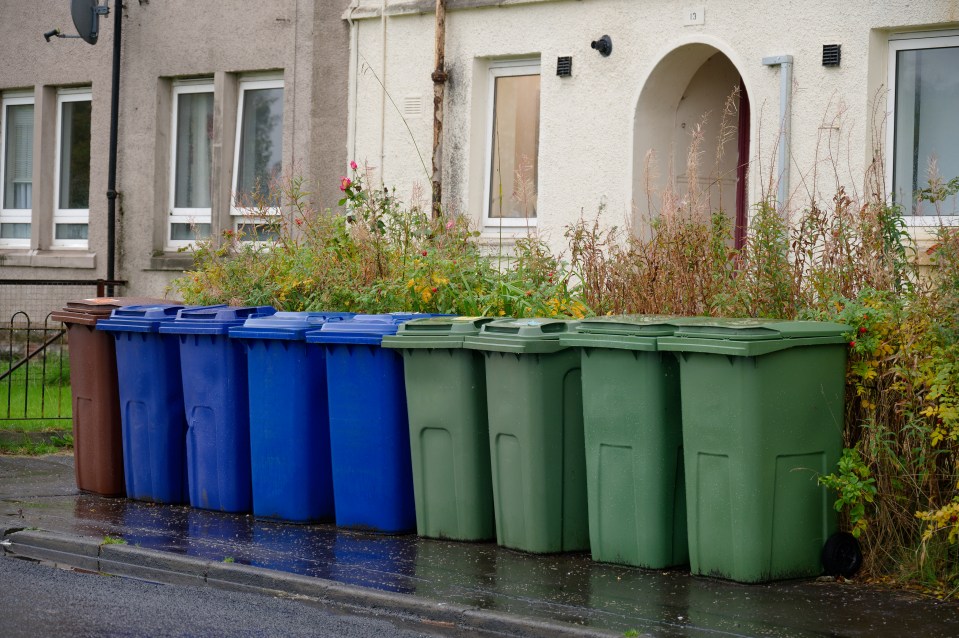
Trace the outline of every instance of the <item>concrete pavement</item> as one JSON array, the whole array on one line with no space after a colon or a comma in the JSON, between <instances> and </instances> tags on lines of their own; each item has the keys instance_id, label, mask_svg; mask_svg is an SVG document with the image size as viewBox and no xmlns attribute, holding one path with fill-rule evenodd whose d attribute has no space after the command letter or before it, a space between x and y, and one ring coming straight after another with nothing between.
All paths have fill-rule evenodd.
<instances>
[{"instance_id":1,"label":"concrete pavement","mask_svg":"<svg viewBox=\"0 0 959 638\"><path fill-rule=\"evenodd\" d=\"M959 636L959 605L851 583L804 581L748 586L692 576L684 570L652 571L593 563L586 554L533 556L499 548L494 543L460 543L342 531L328 525L289 525L177 506L162 506L77 493L73 481L72 456L57 455L45 457L0 457L0 526L5 552L106 573L158 582L218 587L242 591L286 592L338 608L422 619L460 629L475 628L491 634L531 636L621 636L630 629L650 636L920 636ZM123 539L125 544L103 543L106 536Z\"/></svg>"}]
</instances>

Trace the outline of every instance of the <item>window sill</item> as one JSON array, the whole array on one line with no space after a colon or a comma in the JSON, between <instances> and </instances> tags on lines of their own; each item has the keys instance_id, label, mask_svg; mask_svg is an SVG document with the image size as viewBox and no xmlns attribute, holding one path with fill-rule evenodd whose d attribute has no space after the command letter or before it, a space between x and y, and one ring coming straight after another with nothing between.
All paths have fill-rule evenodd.
<instances>
[{"instance_id":1,"label":"window sill","mask_svg":"<svg viewBox=\"0 0 959 638\"><path fill-rule=\"evenodd\" d=\"M514 226L510 227L486 226L481 230L480 236L476 239L477 243L486 246L495 246L501 242L504 244L513 245L519 240L536 236L536 225L528 226Z\"/></svg>"},{"instance_id":2,"label":"window sill","mask_svg":"<svg viewBox=\"0 0 959 638\"><path fill-rule=\"evenodd\" d=\"M0 265L14 267L55 268L92 269L96 268L96 253L92 253L73 249L49 250L23 250L9 249L0 251Z\"/></svg>"},{"instance_id":3,"label":"window sill","mask_svg":"<svg viewBox=\"0 0 959 638\"><path fill-rule=\"evenodd\" d=\"M926 230L933 234L939 227L954 227L959 226L959 216L955 215L930 215L920 216L904 215L903 219L907 228L918 230Z\"/></svg>"},{"instance_id":4,"label":"window sill","mask_svg":"<svg viewBox=\"0 0 959 638\"><path fill-rule=\"evenodd\" d=\"M182 272L193 267L194 263L193 254L189 252L179 253L170 252L151 257L150 264L148 270L155 271L169 271Z\"/></svg>"}]
</instances>

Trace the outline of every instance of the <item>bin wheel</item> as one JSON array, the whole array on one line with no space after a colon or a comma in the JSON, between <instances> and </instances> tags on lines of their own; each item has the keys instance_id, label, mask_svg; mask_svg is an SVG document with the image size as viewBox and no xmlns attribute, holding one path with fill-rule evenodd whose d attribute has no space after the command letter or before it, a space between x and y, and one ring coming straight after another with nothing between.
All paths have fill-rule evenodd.
<instances>
[{"instance_id":1,"label":"bin wheel","mask_svg":"<svg viewBox=\"0 0 959 638\"><path fill-rule=\"evenodd\" d=\"M822 565L826 574L832 576L840 576L847 578L854 576L862 566L863 558L861 549L857 539L851 534L847 532L837 532L830 537L823 546L821 557Z\"/></svg>"}]
</instances>

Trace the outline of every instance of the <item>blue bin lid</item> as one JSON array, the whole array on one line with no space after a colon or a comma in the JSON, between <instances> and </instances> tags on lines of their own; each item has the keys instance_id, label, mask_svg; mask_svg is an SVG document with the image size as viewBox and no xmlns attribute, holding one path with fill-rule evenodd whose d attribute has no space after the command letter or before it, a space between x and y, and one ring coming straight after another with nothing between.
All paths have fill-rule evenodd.
<instances>
[{"instance_id":1,"label":"blue bin lid","mask_svg":"<svg viewBox=\"0 0 959 638\"><path fill-rule=\"evenodd\" d=\"M162 323L174 321L178 312L186 306L178 304L151 304L147 305L134 305L121 307L113 310L109 318L97 322L97 329L110 332L131 332L144 333L157 332Z\"/></svg>"},{"instance_id":2,"label":"blue bin lid","mask_svg":"<svg viewBox=\"0 0 959 638\"><path fill-rule=\"evenodd\" d=\"M277 311L271 306L245 307L233 307L211 306L213 307L183 308L178 312L174 321L165 323L158 328L161 333L170 334L218 335L226 334L231 326L241 325L247 318L257 316L271 316Z\"/></svg>"},{"instance_id":3,"label":"blue bin lid","mask_svg":"<svg viewBox=\"0 0 959 638\"><path fill-rule=\"evenodd\" d=\"M437 316L449 316L424 313L397 312L386 314L359 314L346 321L325 324L317 330L313 330L306 335L306 342L313 343L367 344L380 345L384 336L396 334L400 324L413 319L426 318Z\"/></svg>"},{"instance_id":4,"label":"blue bin lid","mask_svg":"<svg viewBox=\"0 0 959 638\"><path fill-rule=\"evenodd\" d=\"M355 317L354 313L345 312L305 311L281 311L269 316L258 316L249 318L241 325L234 326L229 329L230 338L256 339L303 340L306 333L311 330L315 330L328 322L341 322Z\"/></svg>"}]
</instances>

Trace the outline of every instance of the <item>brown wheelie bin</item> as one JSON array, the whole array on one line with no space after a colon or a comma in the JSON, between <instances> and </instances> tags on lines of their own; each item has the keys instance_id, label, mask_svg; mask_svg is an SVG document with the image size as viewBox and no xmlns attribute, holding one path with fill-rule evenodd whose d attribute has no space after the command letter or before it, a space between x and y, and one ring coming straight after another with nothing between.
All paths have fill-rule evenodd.
<instances>
[{"instance_id":1,"label":"brown wheelie bin","mask_svg":"<svg viewBox=\"0 0 959 638\"><path fill-rule=\"evenodd\" d=\"M52 313L51 318L63 322L66 327L70 366L76 483L79 490L107 496L125 496L125 489L117 374L114 339L111 334L97 331L95 327L98 320L108 318L114 309L127 305L163 302L163 300L128 297L102 297L69 302L61 311Z\"/></svg>"}]
</instances>

